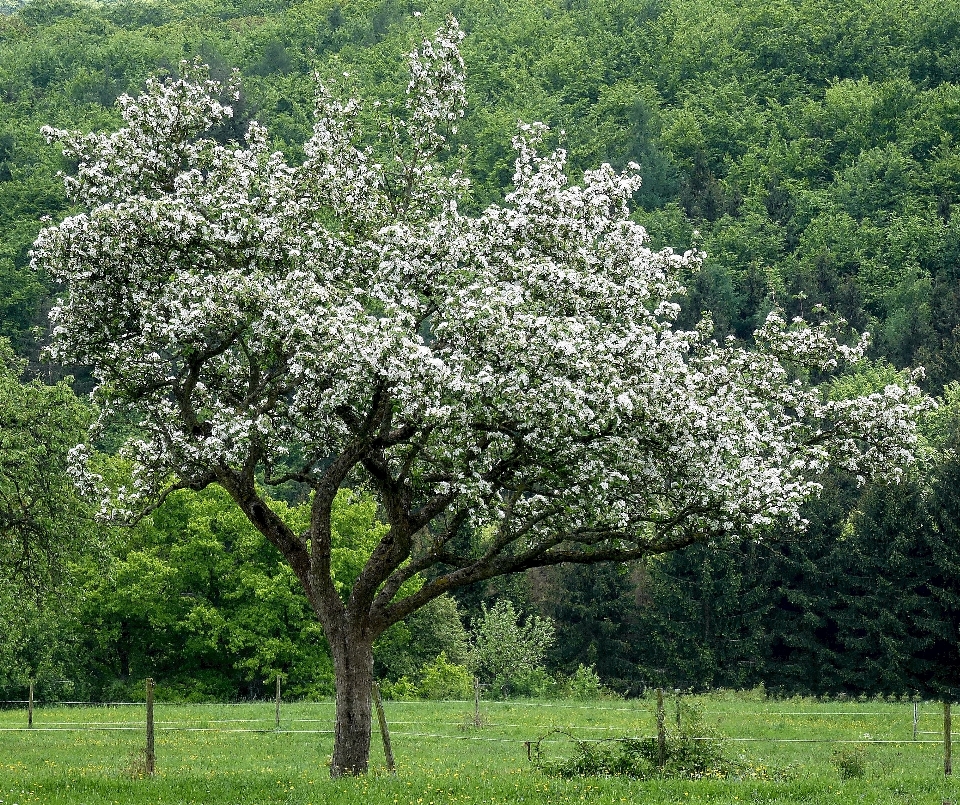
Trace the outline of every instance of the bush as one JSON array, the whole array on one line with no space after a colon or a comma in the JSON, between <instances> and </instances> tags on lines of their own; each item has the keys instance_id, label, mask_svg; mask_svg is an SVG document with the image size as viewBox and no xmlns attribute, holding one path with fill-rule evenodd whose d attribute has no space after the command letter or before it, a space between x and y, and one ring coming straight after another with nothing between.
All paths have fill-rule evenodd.
<instances>
[{"instance_id":1,"label":"bush","mask_svg":"<svg viewBox=\"0 0 960 805\"><path fill-rule=\"evenodd\" d=\"M585 666L581 664L566 683L564 692L567 697L579 700L592 700L600 698L604 692L599 676L593 666Z\"/></svg>"},{"instance_id":2,"label":"bush","mask_svg":"<svg viewBox=\"0 0 960 805\"><path fill-rule=\"evenodd\" d=\"M284 697L293 700L320 701L335 696L335 686L332 678L324 675L315 680L295 682L286 687Z\"/></svg>"},{"instance_id":3,"label":"bush","mask_svg":"<svg viewBox=\"0 0 960 805\"><path fill-rule=\"evenodd\" d=\"M615 696L602 685L600 679L593 666L580 665L573 675L567 678L562 675L553 676L542 668L530 668L506 676L500 675L495 677L489 687L489 694L494 698L523 698L595 700L607 695Z\"/></svg>"},{"instance_id":4,"label":"bush","mask_svg":"<svg viewBox=\"0 0 960 805\"><path fill-rule=\"evenodd\" d=\"M572 758L549 761L542 760L539 740L534 761L546 773L565 778L581 776L625 776L639 779L664 778L699 779L710 777L723 778L737 771L736 764L725 757L720 734L703 723L702 713L697 707L687 706L684 710L680 730L667 735L665 760L661 767L657 739L624 737L606 739L599 741L582 741L560 730L550 733L567 735L575 744L575 752Z\"/></svg>"},{"instance_id":5,"label":"bush","mask_svg":"<svg viewBox=\"0 0 960 805\"><path fill-rule=\"evenodd\" d=\"M831 761L842 780L858 779L864 777L866 770L866 754L863 746L856 745L852 746L843 746L834 750Z\"/></svg>"},{"instance_id":6,"label":"bush","mask_svg":"<svg viewBox=\"0 0 960 805\"><path fill-rule=\"evenodd\" d=\"M434 661L423 666L421 670L421 680L418 691L421 698L434 700L449 699L463 700L473 698L473 679L469 671L463 666L448 662L445 652L441 652Z\"/></svg>"},{"instance_id":7,"label":"bush","mask_svg":"<svg viewBox=\"0 0 960 805\"><path fill-rule=\"evenodd\" d=\"M388 681L380 682L381 694L384 699L393 700L409 700L418 698L417 686L406 676L402 676L397 680L392 682Z\"/></svg>"}]
</instances>

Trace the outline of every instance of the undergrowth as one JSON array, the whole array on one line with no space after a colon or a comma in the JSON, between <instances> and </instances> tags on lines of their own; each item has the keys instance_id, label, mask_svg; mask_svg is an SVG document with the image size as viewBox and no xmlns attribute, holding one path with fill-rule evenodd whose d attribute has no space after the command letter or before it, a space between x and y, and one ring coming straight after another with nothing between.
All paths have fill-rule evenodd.
<instances>
[{"instance_id":1,"label":"undergrowth","mask_svg":"<svg viewBox=\"0 0 960 805\"><path fill-rule=\"evenodd\" d=\"M588 776L623 776L638 779L668 778L694 780L711 778L721 779L733 776L756 776L751 773L743 774L746 770L741 762L727 756L721 733L705 724L700 707L685 705L677 727L667 731L662 750L657 737L619 736L596 740L580 739L561 729L551 730L535 743L531 759L544 774L565 778ZM543 743L558 736L568 737L574 748L573 756L564 758L544 758Z\"/></svg>"}]
</instances>

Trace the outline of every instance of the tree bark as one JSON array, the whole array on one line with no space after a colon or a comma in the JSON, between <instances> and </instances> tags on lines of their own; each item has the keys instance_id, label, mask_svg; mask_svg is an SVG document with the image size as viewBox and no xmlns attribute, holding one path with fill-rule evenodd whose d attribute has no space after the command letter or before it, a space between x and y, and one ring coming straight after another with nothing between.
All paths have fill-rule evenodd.
<instances>
[{"instance_id":1,"label":"tree bark","mask_svg":"<svg viewBox=\"0 0 960 805\"><path fill-rule=\"evenodd\" d=\"M331 766L331 777L336 778L346 775L362 775L367 773L371 740L373 664L372 641L355 630L345 630L340 639L330 640L335 674L336 696L336 720L333 756Z\"/></svg>"}]
</instances>

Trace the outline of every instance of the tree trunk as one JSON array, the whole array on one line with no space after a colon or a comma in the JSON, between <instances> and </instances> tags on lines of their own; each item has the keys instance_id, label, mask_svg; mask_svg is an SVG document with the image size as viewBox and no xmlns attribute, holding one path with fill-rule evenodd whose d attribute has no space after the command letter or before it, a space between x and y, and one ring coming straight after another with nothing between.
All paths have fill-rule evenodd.
<instances>
[{"instance_id":1,"label":"tree trunk","mask_svg":"<svg viewBox=\"0 0 960 805\"><path fill-rule=\"evenodd\" d=\"M373 661L372 642L364 637L350 634L348 630L343 639L330 641L335 674L336 698L336 719L334 748L331 769L331 777L336 778L346 775L361 775L367 773L371 740Z\"/></svg>"}]
</instances>

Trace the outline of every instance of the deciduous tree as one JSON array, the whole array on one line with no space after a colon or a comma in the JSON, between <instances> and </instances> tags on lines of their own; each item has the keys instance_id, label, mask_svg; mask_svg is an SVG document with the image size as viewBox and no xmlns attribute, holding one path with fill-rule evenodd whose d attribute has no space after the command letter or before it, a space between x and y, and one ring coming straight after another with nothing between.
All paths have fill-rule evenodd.
<instances>
[{"instance_id":1,"label":"deciduous tree","mask_svg":"<svg viewBox=\"0 0 960 805\"><path fill-rule=\"evenodd\" d=\"M19 584L37 587L47 584L63 559L90 535L87 527L92 521L68 473L68 453L83 436L90 419L90 411L73 393L66 382L48 386L35 379L24 383L22 377L26 362L16 357L7 340L0 338L0 575Z\"/></svg>"},{"instance_id":2,"label":"deciduous tree","mask_svg":"<svg viewBox=\"0 0 960 805\"><path fill-rule=\"evenodd\" d=\"M550 620L533 615L527 617L523 623L509 599L501 599L488 609L485 605L474 626L472 660L475 671L487 682L498 682L506 691L515 680L543 670L544 657L554 640L555 628Z\"/></svg>"},{"instance_id":3,"label":"deciduous tree","mask_svg":"<svg viewBox=\"0 0 960 805\"><path fill-rule=\"evenodd\" d=\"M818 490L816 475L833 459L858 472L909 460L914 440L913 412L922 399L908 377L877 392L840 400L803 381L859 360L864 343L844 347L823 327L789 322L774 312L756 332L755 347L711 341L709 323L690 332L675 326L682 276L696 267L699 255L650 251L645 230L630 220L629 201L641 184L634 165L622 174L605 165L570 183L563 150L542 151L546 127L523 124L516 138L515 188L501 202L470 216L458 205L468 186L449 147L465 105L458 25L452 21L409 56L411 79L402 104L366 107L319 87L315 127L298 165L272 150L267 132L254 122L241 144L217 135L232 114L221 87L195 66L182 78L151 81L141 98L121 98L124 127L104 135L48 130L78 167L66 186L81 211L42 231L33 258L65 284L67 293L52 311L54 357L93 366L103 427L119 418L137 429L123 448L134 468L132 485L104 491L104 515L135 514L178 488L218 484L293 567L328 636L336 674L337 718L332 774L365 772L369 754L373 642L389 627L447 591L492 577L543 565L635 559L737 531L754 532L777 520L797 522L800 503ZM361 483L376 493L387 527L349 589L338 588L330 573L335 541L329 514L339 488ZM263 488L295 482L312 503L309 527L295 532L270 506ZM88 472L88 489L104 486Z\"/></svg>"}]
</instances>

